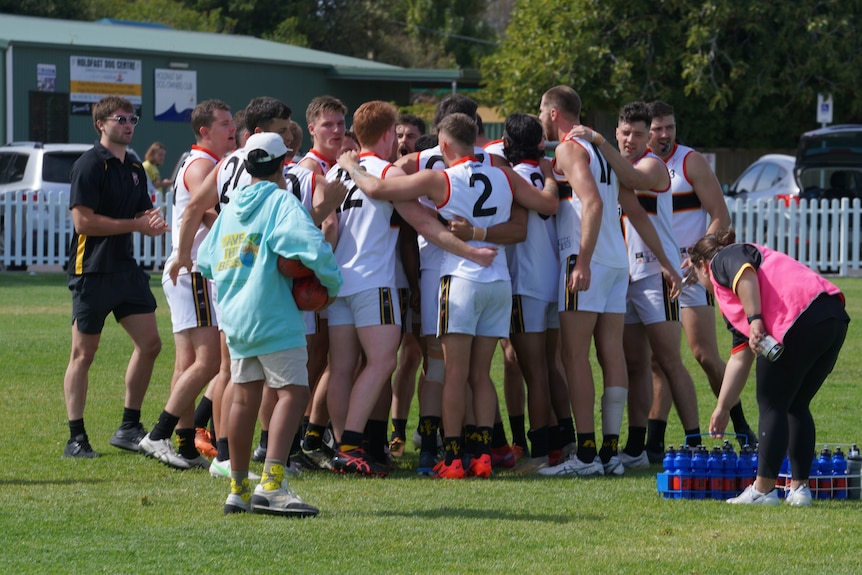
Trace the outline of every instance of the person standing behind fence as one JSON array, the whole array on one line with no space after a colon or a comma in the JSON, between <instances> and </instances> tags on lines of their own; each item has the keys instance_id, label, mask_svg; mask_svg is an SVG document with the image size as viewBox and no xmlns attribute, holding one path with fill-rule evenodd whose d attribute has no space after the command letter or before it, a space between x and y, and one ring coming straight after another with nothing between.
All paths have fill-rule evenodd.
<instances>
[{"instance_id":1,"label":"person standing behind fence","mask_svg":"<svg viewBox=\"0 0 862 575\"><path fill-rule=\"evenodd\" d=\"M794 259L760 245L735 243L735 233L730 229L703 237L691 249L690 258L701 284L713 295L728 323L747 338L751 352L758 354L756 366L757 399L759 410L759 456L756 481L737 497L728 499L731 504L779 505L775 485L785 453L789 456L792 478L786 500L791 506L806 506L812 504L808 482L812 456L815 446L815 425L810 409L810 402L834 367L846 335L849 319L844 307L844 297L839 288ZM745 377L734 377L735 369L727 369L723 380L716 407L710 419L709 430L712 435L721 435L727 427L731 408L736 405L746 381ZM785 348L781 355L769 359L763 355L765 335L770 335Z\"/></svg>"},{"instance_id":2,"label":"person standing behind fence","mask_svg":"<svg viewBox=\"0 0 862 575\"><path fill-rule=\"evenodd\" d=\"M163 143L156 141L151 144L146 153L144 162L142 164L147 174L148 179L159 192L164 196L166 187L172 185L172 180L161 177L159 168L164 162L166 153L166 149Z\"/></svg>"},{"instance_id":3,"label":"person standing behind fence","mask_svg":"<svg viewBox=\"0 0 862 575\"><path fill-rule=\"evenodd\" d=\"M71 174L70 206L74 227L69 253L68 284L72 294L72 343L71 356L64 378L64 393L71 436L64 449L64 457L93 458L100 454L91 448L85 428L83 416L89 380L88 373L99 345L105 319L110 312L131 337L134 347L125 375L125 398L122 422L110 441L112 446L138 452L138 444L146 433L140 421L142 403L161 344L155 317L156 301L149 286L149 277L141 270L133 256L132 233L137 232L150 236L160 236L169 230L159 208L153 208L147 189L147 177L143 167L127 151L139 118L129 100L109 95L93 106L93 122L100 139L74 163Z\"/></svg>"}]
</instances>

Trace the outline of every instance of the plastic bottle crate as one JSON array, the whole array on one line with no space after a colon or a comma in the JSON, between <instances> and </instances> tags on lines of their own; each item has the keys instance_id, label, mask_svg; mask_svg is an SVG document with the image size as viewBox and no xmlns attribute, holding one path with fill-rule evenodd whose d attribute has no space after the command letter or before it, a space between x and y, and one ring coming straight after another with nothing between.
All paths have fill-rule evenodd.
<instances>
[{"instance_id":1,"label":"plastic bottle crate","mask_svg":"<svg viewBox=\"0 0 862 575\"><path fill-rule=\"evenodd\" d=\"M687 448L685 453L681 455L670 445L664 459L665 471L658 473L656 478L657 492L667 499L726 499L737 496L754 481L757 465L757 450L748 450L746 445L737 453L729 440L723 438L722 447L714 446L710 449L702 448L698 451ZM841 449L846 458L831 458L831 451L827 457L828 446L813 458L809 484L813 499L859 499L862 494L862 474L857 463L854 470L844 466L852 457L859 458L859 449L849 444L831 444ZM780 499L784 498L790 487L790 473L786 458L776 485ZM707 464L705 470L702 462L706 451ZM671 451L675 452L673 458L669 459ZM707 433L701 437L709 437Z\"/></svg>"}]
</instances>

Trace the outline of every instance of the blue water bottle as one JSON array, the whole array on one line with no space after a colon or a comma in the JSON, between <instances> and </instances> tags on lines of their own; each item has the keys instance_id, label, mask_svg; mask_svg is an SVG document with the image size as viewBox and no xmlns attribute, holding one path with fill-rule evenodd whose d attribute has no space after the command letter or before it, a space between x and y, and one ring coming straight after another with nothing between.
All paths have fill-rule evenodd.
<instances>
[{"instance_id":1,"label":"blue water bottle","mask_svg":"<svg viewBox=\"0 0 862 575\"><path fill-rule=\"evenodd\" d=\"M816 452L812 459L809 475L809 487L813 499L819 499L819 484L820 474L819 462ZM789 480L788 485L789 487Z\"/></svg>"},{"instance_id":2,"label":"blue water bottle","mask_svg":"<svg viewBox=\"0 0 862 575\"><path fill-rule=\"evenodd\" d=\"M675 488L674 498L679 499L691 499L691 455L687 446L682 446L677 450L674 462L675 472L674 484Z\"/></svg>"},{"instance_id":3,"label":"blue water bottle","mask_svg":"<svg viewBox=\"0 0 862 575\"><path fill-rule=\"evenodd\" d=\"M755 476L752 466L752 448L747 444L742 446L737 463L737 478L738 476L737 490L741 492L754 482Z\"/></svg>"},{"instance_id":4,"label":"blue water bottle","mask_svg":"<svg viewBox=\"0 0 862 575\"><path fill-rule=\"evenodd\" d=\"M667 478L668 484L668 490L664 492L663 497L666 498L673 498L674 492L677 488L674 484L676 474L675 473L676 468L674 462L676 453L673 446L669 445L665 453L663 460L663 468Z\"/></svg>"},{"instance_id":5,"label":"blue water bottle","mask_svg":"<svg viewBox=\"0 0 862 575\"><path fill-rule=\"evenodd\" d=\"M818 466L820 474L818 481L818 499L830 499L832 496L832 454L830 448L826 447L820 452L818 460Z\"/></svg>"},{"instance_id":6,"label":"blue water bottle","mask_svg":"<svg viewBox=\"0 0 862 575\"><path fill-rule=\"evenodd\" d=\"M705 499L708 491L707 474L707 465L708 453L705 445L700 445L695 448L692 458L691 469L692 467L692 499Z\"/></svg>"},{"instance_id":7,"label":"blue water bottle","mask_svg":"<svg viewBox=\"0 0 862 575\"><path fill-rule=\"evenodd\" d=\"M722 453L720 447L714 446L710 452L707 462L707 472L709 480L709 496L713 499L719 500L723 499L723 482Z\"/></svg>"},{"instance_id":8,"label":"blue water bottle","mask_svg":"<svg viewBox=\"0 0 862 575\"><path fill-rule=\"evenodd\" d=\"M840 447L836 447L832 457L832 476L833 498L841 500L847 499L847 462L843 452Z\"/></svg>"},{"instance_id":9,"label":"blue water bottle","mask_svg":"<svg viewBox=\"0 0 862 575\"><path fill-rule=\"evenodd\" d=\"M734 497L740 493L737 490L738 479L736 474L737 472L737 456L732 444L728 441L725 441L722 448L723 485L723 498L728 499Z\"/></svg>"}]
</instances>

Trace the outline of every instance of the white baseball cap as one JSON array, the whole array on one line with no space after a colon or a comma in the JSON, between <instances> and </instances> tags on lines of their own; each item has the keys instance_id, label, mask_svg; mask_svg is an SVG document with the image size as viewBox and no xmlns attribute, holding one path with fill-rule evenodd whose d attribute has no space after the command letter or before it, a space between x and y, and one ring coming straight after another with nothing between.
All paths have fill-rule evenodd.
<instances>
[{"instance_id":1,"label":"white baseball cap","mask_svg":"<svg viewBox=\"0 0 862 575\"><path fill-rule=\"evenodd\" d=\"M288 148L284 144L282 137L279 134L271 132L259 132L251 135L246 142L244 148L246 160L256 164L263 164L285 156L288 152ZM257 150L264 152L264 154L253 154L254 159L250 161L251 152Z\"/></svg>"}]
</instances>

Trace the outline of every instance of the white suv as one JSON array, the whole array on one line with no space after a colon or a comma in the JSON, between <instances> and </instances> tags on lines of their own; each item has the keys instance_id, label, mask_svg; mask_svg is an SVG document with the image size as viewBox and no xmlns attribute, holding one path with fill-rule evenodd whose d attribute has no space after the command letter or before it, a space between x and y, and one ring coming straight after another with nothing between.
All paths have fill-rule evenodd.
<instances>
[{"instance_id":1,"label":"white suv","mask_svg":"<svg viewBox=\"0 0 862 575\"><path fill-rule=\"evenodd\" d=\"M93 144L44 144L37 142L13 142L0 148L0 270L5 260L7 269L26 269L27 261L25 255L50 256L54 263L65 262L68 234L60 233L46 238L42 253L37 253L37 229L46 232L52 229L59 231L69 229L70 221L67 209L54 210L54 222L50 221L52 212L45 204L33 205L37 202L59 194L60 202L68 206L71 166ZM16 246L17 226L19 221L23 228L28 219L33 235L33 246ZM20 215L15 210L21 206Z\"/></svg>"}]
</instances>

